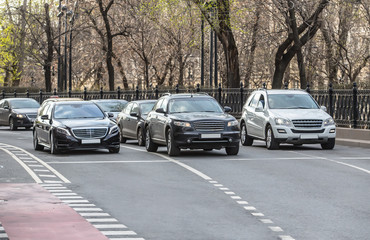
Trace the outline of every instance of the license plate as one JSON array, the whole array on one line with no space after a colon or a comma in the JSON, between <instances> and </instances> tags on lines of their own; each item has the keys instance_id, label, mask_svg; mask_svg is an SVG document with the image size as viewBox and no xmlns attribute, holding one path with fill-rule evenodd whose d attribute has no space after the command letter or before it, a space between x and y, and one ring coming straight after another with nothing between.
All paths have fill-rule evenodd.
<instances>
[{"instance_id":1,"label":"license plate","mask_svg":"<svg viewBox=\"0 0 370 240\"><path fill-rule=\"evenodd\" d=\"M82 142L80 143L85 144L99 144L100 143L100 139L84 139L80 141Z\"/></svg>"},{"instance_id":2,"label":"license plate","mask_svg":"<svg viewBox=\"0 0 370 240\"><path fill-rule=\"evenodd\" d=\"M221 134L201 134L201 138L204 139L217 139L221 138Z\"/></svg>"},{"instance_id":3,"label":"license plate","mask_svg":"<svg viewBox=\"0 0 370 240\"><path fill-rule=\"evenodd\" d=\"M316 134L301 134L301 137L299 138L304 139L318 139L318 135Z\"/></svg>"}]
</instances>

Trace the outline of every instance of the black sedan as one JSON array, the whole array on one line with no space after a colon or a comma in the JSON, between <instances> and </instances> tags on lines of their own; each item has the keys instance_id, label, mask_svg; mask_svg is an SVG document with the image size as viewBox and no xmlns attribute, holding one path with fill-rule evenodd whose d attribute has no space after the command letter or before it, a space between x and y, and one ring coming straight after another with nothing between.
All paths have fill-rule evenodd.
<instances>
[{"instance_id":1,"label":"black sedan","mask_svg":"<svg viewBox=\"0 0 370 240\"><path fill-rule=\"evenodd\" d=\"M76 101L71 101L65 102L64 101L47 103L40 111L34 123L33 136L33 144L35 150L42 150L46 147L50 148L52 155L60 151L76 149L95 149L102 148L107 149L112 153L118 153L120 149L119 134L118 126L108 118L108 117L97 105L92 102Z\"/></svg>"},{"instance_id":2,"label":"black sedan","mask_svg":"<svg viewBox=\"0 0 370 240\"><path fill-rule=\"evenodd\" d=\"M121 142L124 143L128 139L137 139L140 146L145 146L145 132L144 123L148 113L152 110L153 107L157 100L139 100L137 101L133 101L127 104L125 108L118 115L117 119L117 123L120 129L121 137Z\"/></svg>"},{"instance_id":3,"label":"black sedan","mask_svg":"<svg viewBox=\"0 0 370 240\"><path fill-rule=\"evenodd\" d=\"M40 105L36 100L28 98L8 98L0 101L0 125L6 126L10 126L10 130L15 130L19 127L25 127L27 130L33 126L33 122L37 115L37 112Z\"/></svg>"},{"instance_id":4,"label":"black sedan","mask_svg":"<svg viewBox=\"0 0 370 240\"><path fill-rule=\"evenodd\" d=\"M228 107L222 108L214 98L205 94L180 94L170 95L170 94L160 98L149 114L145 122L146 142L146 149L150 152L155 152L159 145L166 145L168 154L172 156L180 155L180 149L203 149L207 151L214 149L218 149L225 148L228 155L238 155L240 138L238 122L235 118L227 113L232 109Z\"/></svg>"}]
</instances>

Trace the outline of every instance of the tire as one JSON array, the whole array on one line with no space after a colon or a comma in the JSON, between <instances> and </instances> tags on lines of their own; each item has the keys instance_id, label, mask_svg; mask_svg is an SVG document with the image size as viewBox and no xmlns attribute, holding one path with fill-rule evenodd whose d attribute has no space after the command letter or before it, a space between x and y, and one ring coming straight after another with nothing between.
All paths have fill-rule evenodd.
<instances>
[{"instance_id":1,"label":"tire","mask_svg":"<svg viewBox=\"0 0 370 240\"><path fill-rule=\"evenodd\" d=\"M176 156L180 155L180 148L179 148L175 145L171 130L172 129L168 129L167 132L167 152L169 156Z\"/></svg>"},{"instance_id":2,"label":"tire","mask_svg":"<svg viewBox=\"0 0 370 240\"><path fill-rule=\"evenodd\" d=\"M138 145L141 146L145 146L145 137L144 137L145 135L142 129L143 128L138 128L137 135Z\"/></svg>"},{"instance_id":3,"label":"tire","mask_svg":"<svg viewBox=\"0 0 370 240\"><path fill-rule=\"evenodd\" d=\"M44 149L44 146L39 144L37 137L37 134L35 130L33 133L33 142L34 150L41 151Z\"/></svg>"},{"instance_id":4,"label":"tire","mask_svg":"<svg viewBox=\"0 0 370 240\"><path fill-rule=\"evenodd\" d=\"M119 153L120 151L120 146L117 148L111 148L107 149L109 150L109 153Z\"/></svg>"},{"instance_id":5,"label":"tire","mask_svg":"<svg viewBox=\"0 0 370 240\"><path fill-rule=\"evenodd\" d=\"M237 155L239 151L239 144L237 145L234 146L236 147L227 147L225 148L227 155Z\"/></svg>"},{"instance_id":6,"label":"tire","mask_svg":"<svg viewBox=\"0 0 370 240\"><path fill-rule=\"evenodd\" d=\"M14 124L14 119L11 117L9 120L9 126L11 131L17 130L17 128Z\"/></svg>"},{"instance_id":7,"label":"tire","mask_svg":"<svg viewBox=\"0 0 370 240\"><path fill-rule=\"evenodd\" d=\"M335 145L335 138L329 138L327 143L322 143L321 145L322 149L329 150L333 149Z\"/></svg>"},{"instance_id":8,"label":"tire","mask_svg":"<svg viewBox=\"0 0 370 240\"><path fill-rule=\"evenodd\" d=\"M151 138L149 129L146 129L146 133L145 144L146 150L149 152L156 152L158 148L158 145L154 143L153 143Z\"/></svg>"},{"instance_id":9,"label":"tire","mask_svg":"<svg viewBox=\"0 0 370 240\"><path fill-rule=\"evenodd\" d=\"M246 124L243 122L241 126L240 134L241 138L241 144L244 146L252 146L253 142L253 138L249 136L248 137L247 131Z\"/></svg>"},{"instance_id":10,"label":"tire","mask_svg":"<svg viewBox=\"0 0 370 240\"><path fill-rule=\"evenodd\" d=\"M279 148L279 144L275 139L272 128L271 126L268 126L266 132L266 137L265 142L266 140L266 145L267 149L272 150L278 149Z\"/></svg>"},{"instance_id":11,"label":"tire","mask_svg":"<svg viewBox=\"0 0 370 240\"><path fill-rule=\"evenodd\" d=\"M50 135L50 142L49 140L50 146L50 152L51 154L55 154L59 153L59 151L56 145L54 135L52 132Z\"/></svg>"}]
</instances>

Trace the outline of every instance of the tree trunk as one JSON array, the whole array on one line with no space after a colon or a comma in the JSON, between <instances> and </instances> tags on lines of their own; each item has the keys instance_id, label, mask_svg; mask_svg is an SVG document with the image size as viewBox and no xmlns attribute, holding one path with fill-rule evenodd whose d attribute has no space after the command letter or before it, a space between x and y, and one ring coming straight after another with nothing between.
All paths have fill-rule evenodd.
<instances>
[{"instance_id":1,"label":"tree trunk","mask_svg":"<svg viewBox=\"0 0 370 240\"><path fill-rule=\"evenodd\" d=\"M45 11L45 20L46 24L45 29L47 37L47 56L45 60L44 67L45 73L45 90L50 93L52 88L51 83L51 66L53 59L54 40L53 40L51 24L49 12L49 6L47 3L44 5Z\"/></svg>"}]
</instances>

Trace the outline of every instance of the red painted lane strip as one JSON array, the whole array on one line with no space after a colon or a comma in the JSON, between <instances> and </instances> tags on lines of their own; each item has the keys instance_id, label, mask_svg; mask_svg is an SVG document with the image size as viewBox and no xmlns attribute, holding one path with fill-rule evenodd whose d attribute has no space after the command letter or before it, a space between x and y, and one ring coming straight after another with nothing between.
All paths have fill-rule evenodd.
<instances>
[{"instance_id":1,"label":"red painted lane strip","mask_svg":"<svg viewBox=\"0 0 370 240\"><path fill-rule=\"evenodd\" d=\"M10 240L102 240L109 239L100 232L70 207L62 202L56 197L50 193L38 184L0 184L0 200L6 200L0 202L0 220Z\"/></svg>"}]
</instances>

